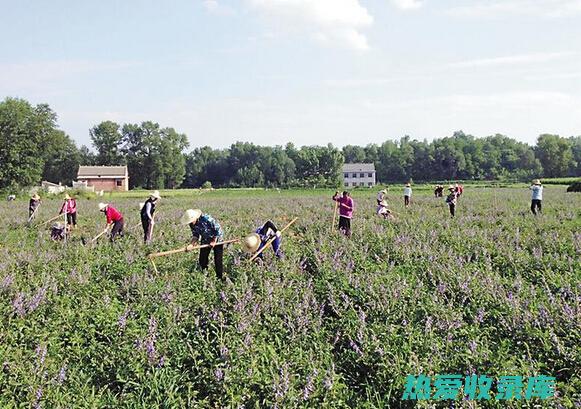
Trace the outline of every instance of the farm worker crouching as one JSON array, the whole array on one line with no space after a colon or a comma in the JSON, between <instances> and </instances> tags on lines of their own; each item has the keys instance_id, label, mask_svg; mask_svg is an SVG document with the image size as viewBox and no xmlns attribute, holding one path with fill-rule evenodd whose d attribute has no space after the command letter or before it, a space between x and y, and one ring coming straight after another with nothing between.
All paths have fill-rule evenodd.
<instances>
[{"instance_id":1,"label":"farm worker crouching","mask_svg":"<svg viewBox=\"0 0 581 409\"><path fill-rule=\"evenodd\" d=\"M537 215L537 213L542 213L542 201L543 187L539 179L534 179L532 184L529 188L532 192L531 210L534 215Z\"/></svg>"},{"instance_id":2,"label":"farm worker crouching","mask_svg":"<svg viewBox=\"0 0 581 409\"><path fill-rule=\"evenodd\" d=\"M353 215L354 205L355 205L353 200L350 196L349 192L343 191L342 195L339 195L339 192L335 192L335 195L333 196L333 200L339 203L339 230L348 237L352 236L351 235L351 220Z\"/></svg>"},{"instance_id":3,"label":"farm worker crouching","mask_svg":"<svg viewBox=\"0 0 581 409\"><path fill-rule=\"evenodd\" d=\"M411 185L410 183L407 183L404 188L404 203L405 207L408 207L409 206L412 194L412 190Z\"/></svg>"},{"instance_id":4,"label":"farm worker crouching","mask_svg":"<svg viewBox=\"0 0 581 409\"><path fill-rule=\"evenodd\" d=\"M65 239L68 235L70 231L70 225L65 226L63 223L58 222L52 225L50 235L51 233L51 239L55 241L60 241Z\"/></svg>"},{"instance_id":5,"label":"farm worker crouching","mask_svg":"<svg viewBox=\"0 0 581 409\"><path fill-rule=\"evenodd\" d=\"M384 189L380 191L377 196L377 202L378 206L383 202L387 200L387 191L388 190Z\"/></svg>"},{"instance_id":6,"label":"farm worker crouching","mask_svg":"<svg viewBox=\"0 0 581 409\"><path fill-rule=\"evenodd\" d=\"M394 216L388 208L388 205L386 201L382 201L377 207L377 212L376 210L377 215L382 217L387 220L395 220Z\"/></svg>"},{"instance_id":7,"label":"farm worker crouching","mask_svg":"<svg viewBox=\"0 0 581 409\"><path fill-rule=\"evenodd\" d=\"M123 215L119 211L109 204L103 203L99 203L99 210L105 214L106 218L107 227L113 225L110 235L110 241L113 242L118 235L121 236L123 235L124 222Z\"/></svg>"},{"instance_id":8,"label":"farm worker crouching","mask_svg":"<svg viewBox=\"0 0 581 409\"><path fill-rule=\"evenodd\" d=\"M68 225L75 227L77 226L77 213L76 200L67 194L66 194L64 198L64 202L60 210L59 214L65 213Z\"/></svg>"},{"instance_id":9,"label":"farm worker crouching","mask_svg":"<svg viewBox=\"0 0 581 409\"><path fill-rule=\"evenodd\" d=\"M149 197L146 201L141 208L141 219L142 225L144 232L144 243L147 244L151 242L154 222L154 216L156 205L161 198L158 190L152 192Z\"/></svg>"},{"instance_id":10,"label":"farm worker crouching","mask_svg":"<svg viewBox=\"0 0 581 409\"><path fill-rule=\"evenodd\" d=\"M254 253L263 248L269 240L275 238L272 242L272 246L275 256L280 259L282 258L281 246L282 236L275 224L271 221L269 220L261 226L253 233L247 236L244 240L243 246L245 251L249 253ZM262 258L264 253L261 253L258 257Z\"/></svg>"},{"instance_id":11,"label":"farm worker crouching","mask_svg":"<svg viewBox=\"0 0 581 409\"><path fill-rule=\"evenodd\" d=\"M37 194L33 194L35 195L32 195L30 200L29 203L29 219L31 219L36 210L40 204L41 203L41 199L39 195Z\"/></svg>"},{"instance_id":12,"label":"farm worker crouching","mask_svg":"<svg viewBox=\"0 0 581 409\"><path fill-rule=\"evenodd\" d=\"M210 244L210 247L205 247L200 249L199 264L202 270L207 270L209 263L209 254L213 248L214 254L214 258L216 273L217 277L221 280L223 279L223 256L224 244L217 245L215 244L223 240L224 233L219 223L208 214L202 214L202 211L198 209L187 209L181 219L182 225L189 225L193 236L192 245L197 245L198 241L202 245Z\"/></svg>"},{"instance_id":13,"label":"farm worker crouching","mask_svg":"<svg viewBox=\"0 0 581 409\"><path fill-rule=\"evenodd\" d=\"M448 189L449 190L449 194L446 198L446 203L448 204L450 213L453 218L455 215L455 210L457 202L457 199L458 195L454 186L450 185Z\"/></svg>"}]
</instances>

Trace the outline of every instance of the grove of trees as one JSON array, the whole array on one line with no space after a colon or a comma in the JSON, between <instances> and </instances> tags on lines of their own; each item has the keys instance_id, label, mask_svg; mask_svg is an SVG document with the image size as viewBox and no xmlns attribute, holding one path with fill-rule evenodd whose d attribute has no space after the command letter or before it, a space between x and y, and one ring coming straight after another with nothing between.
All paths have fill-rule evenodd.
<instances>
[{"instance_id":1,"label":"grove of trees","mask_svg":"<svg viewBox=\"0 0 581 409\"><path fill-rule=\"evenodd\" d=\"M0 105L0 189L12 189L37 184L42 180L69 184L75 177L79 165L128 165L131 186L149 189L210 186L250 187L337 186L341 179L341 167L344 162L363 162L375 164L378 180L382 182L453 180L489 180L494 179L527 180L538 177L581 176L581 136L567 138L549 134L539 135L535 147L500 134L477 139L460 131L449 137L419 141L404 137L399 140L387 140L383 143L360 146L349 145L339 149L332 145L295 147L292 143L273 147L238 142L225 149L215 149L209 146L195 148L188 153L188 137L170 127L161 127L158 123L147 121L140 124L120 124L110 121L104 121L92 127L89 132L94 151L84 145L78 148L72 139L57 127L57 114L46 104L34 106L22 99L6 98Z\"/></svg>"}]
</instances>

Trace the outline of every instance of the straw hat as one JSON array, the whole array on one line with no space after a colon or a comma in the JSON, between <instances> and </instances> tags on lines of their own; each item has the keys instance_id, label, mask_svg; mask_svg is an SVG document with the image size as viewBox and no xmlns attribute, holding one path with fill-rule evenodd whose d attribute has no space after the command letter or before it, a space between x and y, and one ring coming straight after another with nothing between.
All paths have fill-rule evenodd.
<instances>
[{"instance_id":1,"label":"straw hat","mask_svg":"<svg viewBox=\"0 0 581 409\"><path fill-rule=\"evenodd\" d=\"M261 241L260 236L256 233L252 233L245 237L243 244L244 250L249 253L252 253L257 251L260 245Z\"/></svg>"},{"instance_id":2,"label":"straw hat","mask_svg":"<svg viewBox=\"0 0 581 409\"><path fill-rule=\"evenodd\" d=\"M448 191L449 190L455 190L455 187L453 185L449 185Z\"/></svg>"},{"instance_id":3,"label":"straw hat","mask_svg":"<svg viewBox=\"0 0 581 409\"><path fill-rule=\"evenodd\" d=\"M385 189L384 189L380 191L380 193L387 194L387 190Z\"/></svg>"},{"instance_id":4,"label":"straw hat","mask_svg":"<svg viewBox=\"0 0 581 409\"><path fill-rule=\"evenodd\" d=\"M65 194L64 199L65 200L69 200L72 198L68 195L70 194Z\"/></svg>"},{"instance_id":5,"label":"straw hat","mask_svg":"<svg viewBox=\"0 0 581 409\"><path fill-rule=\"evenodd\" d=\"M57 222L52 225L52 228L57 229L63 229L64 227L64 226L61 222Z\"/></svg>"},{"instance_id":6,"label":"straw hat","mask_svg":"<svg viewBox=\"0 0 581 409\"><path fill-rule=\"evenodd\" d=\"M406 186L407 187L411 187L411 184L410 183L406 183L405 187Z\"/></svg>"},{"instance_id":7,"label":"straw hat","mask_svg":"<svg viewBox=\"0 0 581 409\"><path fill-rule=\"evenodd\" d=\"M380 202L380 206L385 207L389 206L388 205L387 201L384 200Z\"/></svg>"},{"instance_id":8,"label":"straw hat","mask_svg":"<svg viewBox=\"0 0 581 409\"><path fill-rule=\"evenodd\" d=\"M35 194L30 197L34 200L40 200L40 196L39 195L35 193Z\"/></svg>"},{"instance_id":9,"label":"straw hat","mask_svg":"<svg viewBox=\"0 0 581 409\"><path fill-rule=\"evenodd\" d=\"M199 218L203 212L199 209L189 209L185 211L180 220L181 224L185 225L196 222Z\"/></svg>"},{"instance_id":10,"label":"straw hat","mask_svg":"<svg viewBox=\"0 0 581 409\"><path fill-rule=\"evenodd\" d=\"M533 179L533 185L541 185L541 181L539 179L535 179L534 181Z\"/></svg>"},{"instance_id":11,"label":"straw hat","mask_svg":"<svg viewBox=\"0 0 581 409\"><path fill-rule=\"evenodd\" d=\"M108 206L110 204L104 203L99 203L98 206L100 211L101 211L105 210Z\"/></svg>"},{"instance_id":12,"label":"straw hat","mask_svg":"<svg viewBox=\"0 0 581 409\"><path fill-rule=\"evenodd\" d=\"M162 198L161 197L160 194L158 190L156 190L150 193L150 198L153 198L158 200Z\"/></svg>"}]
</instances>

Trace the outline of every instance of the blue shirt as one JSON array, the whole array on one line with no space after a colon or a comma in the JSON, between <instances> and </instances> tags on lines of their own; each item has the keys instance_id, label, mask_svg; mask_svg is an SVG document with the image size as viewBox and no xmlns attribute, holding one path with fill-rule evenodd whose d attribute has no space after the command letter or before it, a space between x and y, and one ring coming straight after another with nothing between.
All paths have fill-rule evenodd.
<instances>
[{"instance_id":1,"label":"blue shirt","mask_svg":"<svg viewBox=\"0 0 581 409\"><path fill-rule=\"evenodd\" d=\"M193 226L190 224L191 229L193 238L199 240L201 244L209 244L215 237L220 242L223 238L224 233L219 223L213 218L210 215L202 214Z\"/></svg>"},{"instance_id":2,"label":"blue shirt","mask_svg":"<svg viewBox=\"0 0 581 409\"><path fill-rule=\"evenodd\" d=\"M530 187L531 191L532 189L532 200L542 200L542 196L543 188L542 186L535 185Z\"/></svg>"}]
</instances>

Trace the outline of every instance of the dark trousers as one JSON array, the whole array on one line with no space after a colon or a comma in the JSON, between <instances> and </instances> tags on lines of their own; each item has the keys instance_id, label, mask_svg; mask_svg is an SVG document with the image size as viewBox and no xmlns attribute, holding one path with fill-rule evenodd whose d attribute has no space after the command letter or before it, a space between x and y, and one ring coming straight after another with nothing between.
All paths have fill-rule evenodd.
<instances>
[{"instance_id":1,"label":"dark trousers","mask_svg":"<svg viewBox=\"0 0 581 409\"><path fill-rule=\"evenodd\" d=\"M214 260L215 264L216 274L219 279L223 279L223 255L224 245L218 245L213 247L214 252ZM212 247L205 247L201 249L200 248L199 263L202 270L207 270L209 263L209 255L212 249Z\"/></svg>"},{"instance_id":2,"label":"dark trousers","mask_svg":"<svg viewBox=\"0 0 581 409\"><path fill-rule=\"evenodd\" d=\"M67 224L69 225L76 226L77 224L77 216L76 212L74 213L68 213L66 214L67 220Z\"/></svg>"},{"instance_id":3,"label":"dark trousers","mask_svg":"<svg viewBox=\"0 0 581 409\"><path fill-rule=\"evenodd\" d=\"M457 206L453 203L449 203L449 208L451 216L454 217L455 215L455 208Z\"/></svg>"},{"instance_id":4,"label":"dark trousers","mask_svg":"<svg viewBox=\"0 0 581 409\"><path fill-rule=\"evenodd\" d=\"M351 219L341 216L339 218L339 230L344 234L349 237L351 234Z\"/></svg>"},{"instance_id":5,"label":"dark trousers","mask_svg":"<svg viewBox=\"0 0 581 409\"><path fill-rule=\"evenodd\" d=\"M153 224L150 220L150 219L146 217L141 219L143 229L144 233L144 243L150 243L152 238Z\"/></svg>"},{"instance_id":6,"label":"dark trousers","mask_svg":"<svg viewBox=\"0 0 581 409\"><path fill-rule=\"evenodd\" d=\"M404 205L407 206L410 204L410 196L404 196Z\"/></svg>"},{"instance_id":7,"label":"dark trousers","mask_svg":"<svg viewBox=\"0 0 581 409\"><path fill-rule=\"evenodd\" d=\"M531 203L531 210L534 215L535 215L542 212L542 201L537 199L533 199Z\"/></svg>"},{"instance_id":8,"label":"dark trousers","mask_svg":"<svg viewBox=\"0 0 581 409\"><path fill-rule=\"evenodd\" d=\"M123 234L124 222L123 218L118 221L114 222L110 237L110 241L112 242L115 240L116 236L122 236Z\"/></svg>"}]
</instances>

